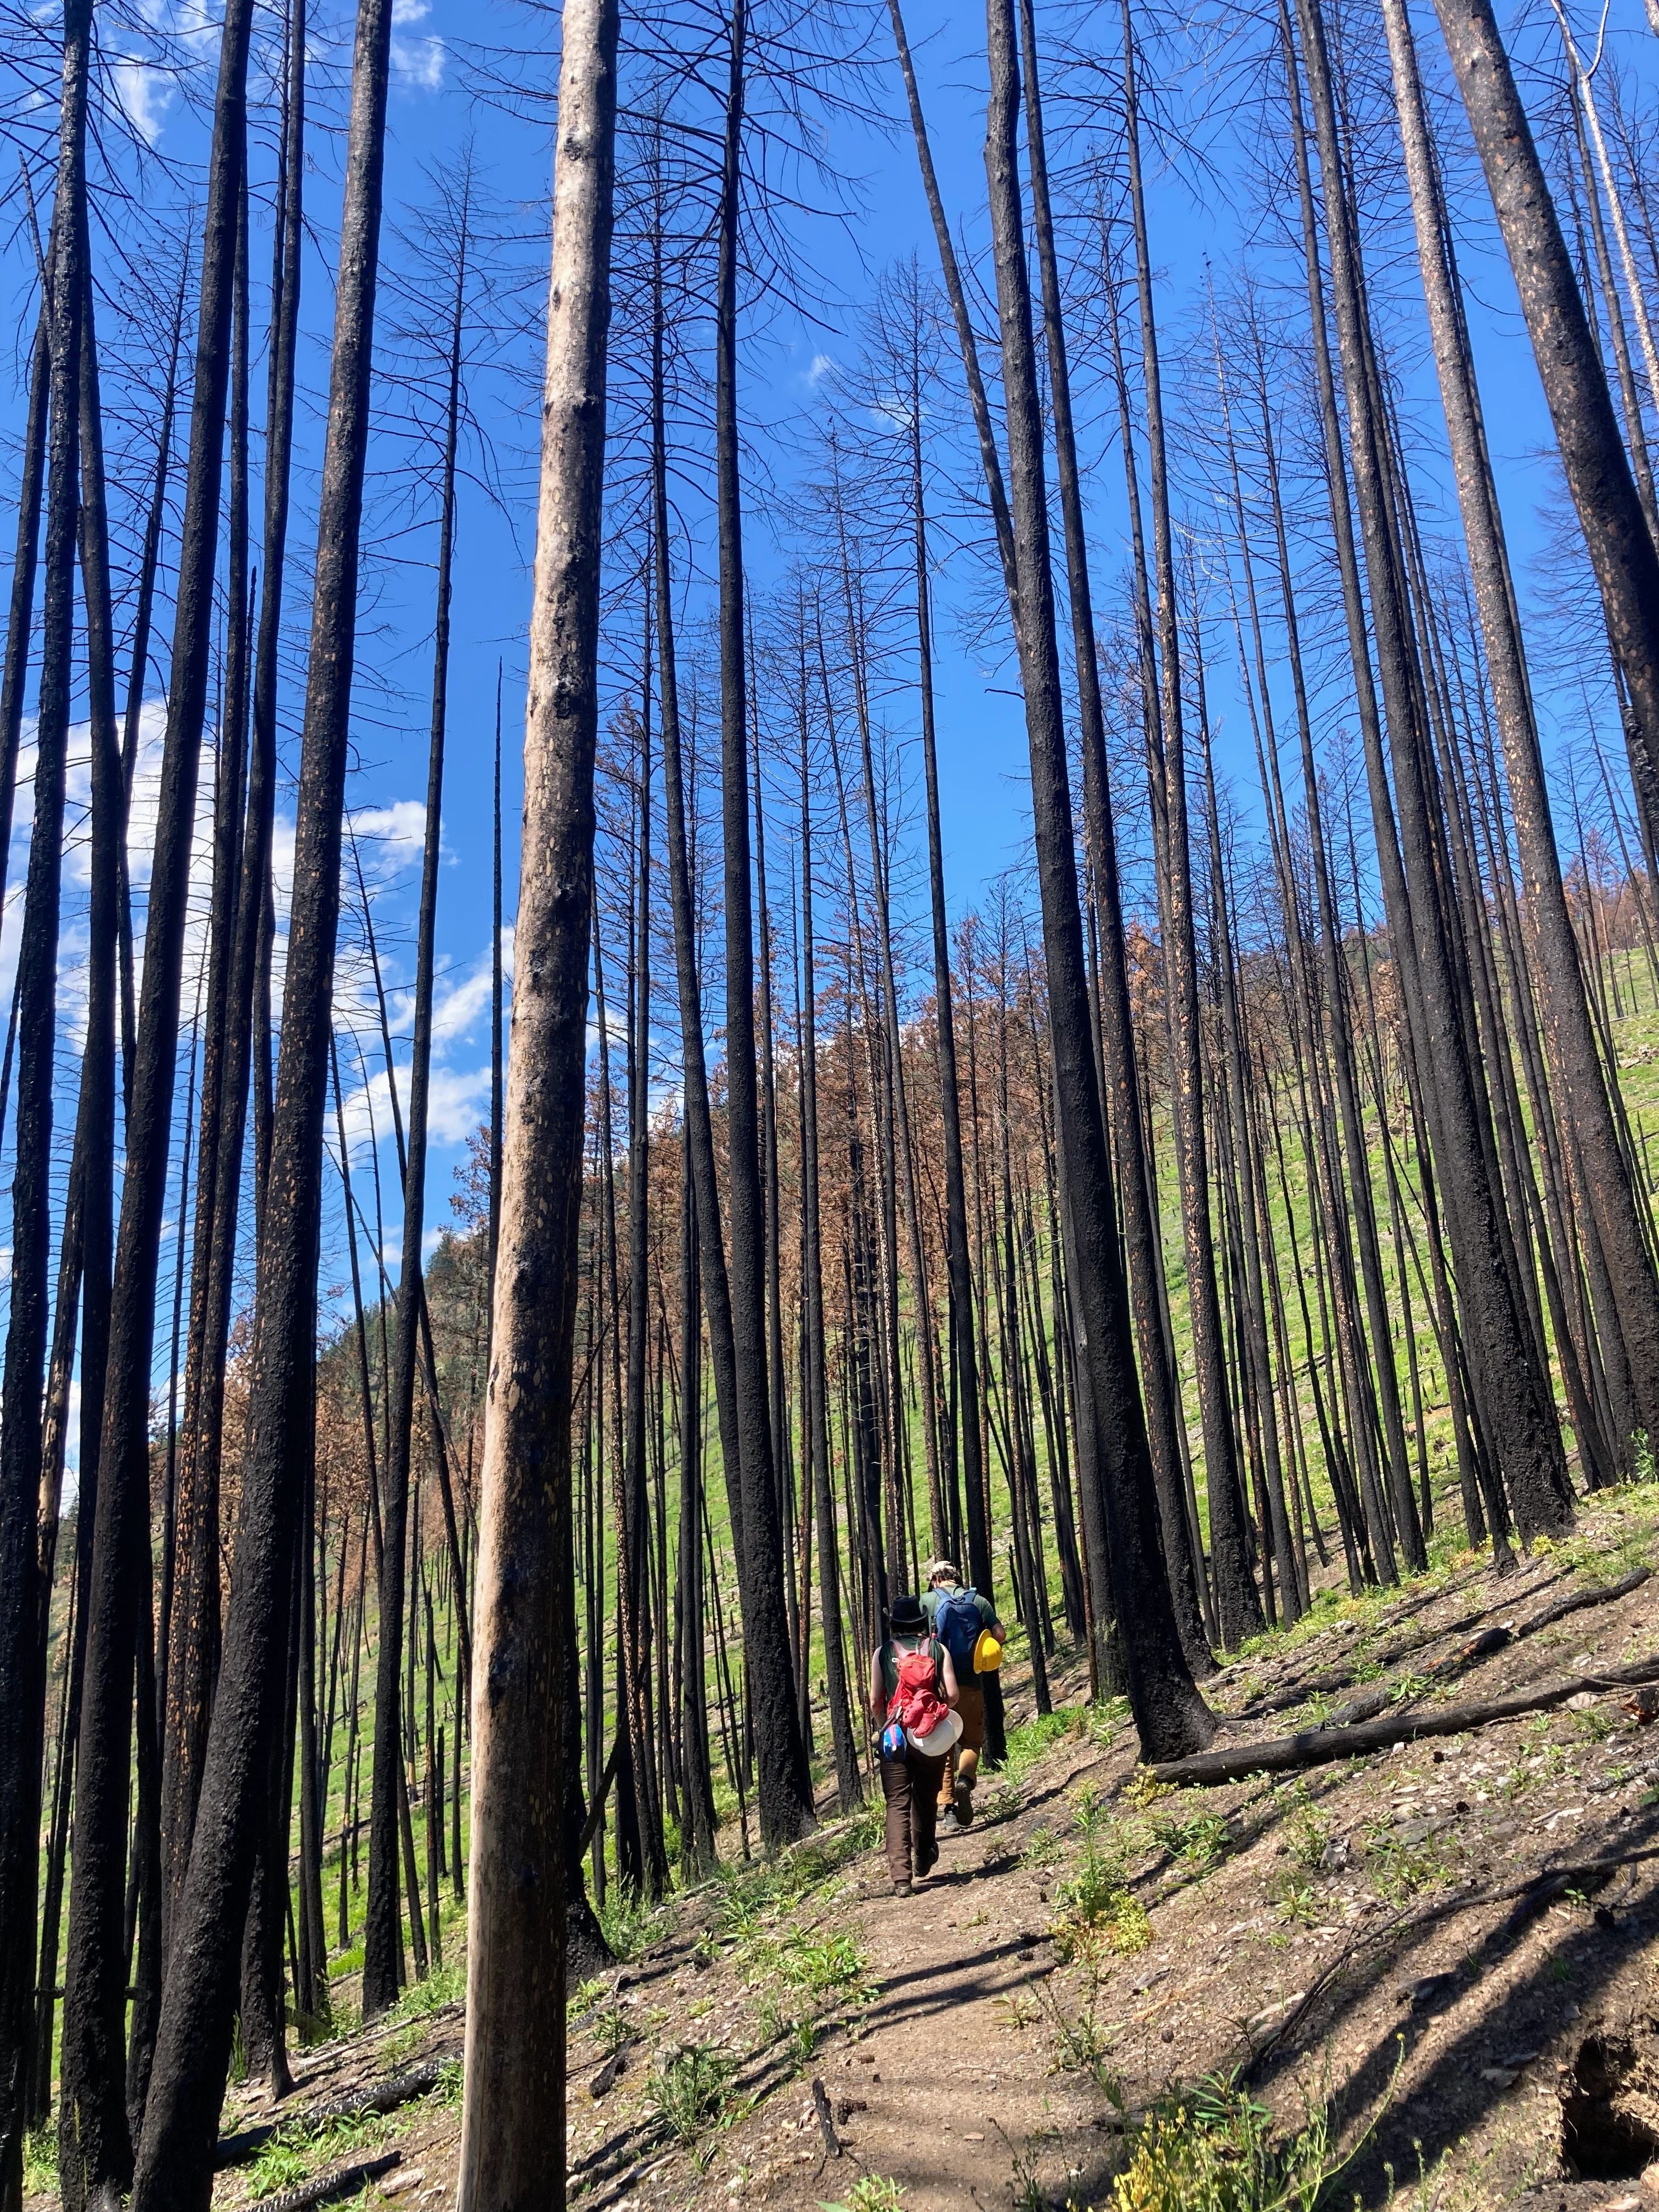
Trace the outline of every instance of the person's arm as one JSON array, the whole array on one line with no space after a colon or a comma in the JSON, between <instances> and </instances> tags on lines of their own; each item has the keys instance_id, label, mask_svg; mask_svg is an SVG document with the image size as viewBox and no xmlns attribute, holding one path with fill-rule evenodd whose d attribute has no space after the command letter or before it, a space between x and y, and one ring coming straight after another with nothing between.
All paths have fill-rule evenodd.
<instances>
[{"instance_id":1,"label":"person's arm","mask_svg":"<svg viewBox=\"0 0 1659 2212\"><path fill-rule=\"evenodd\" d=\"M953 1710L958 1705L960 1692L951 1653L944 1643L939 1643L939 1649L940 1655L942 1676L945 1701Z\"/></svg>"},{"instance_id":2,"label":"person's arm","mask_svg":"<svg viewBox=\"0 0 1659 2212\"><path fill-rule=\"evenodd\" d=\"M978 1601L983 1624L998 1643L1006 1647L1008 1640L1006 1632L1000 1620L996 1617L993 1605L982 1597L979 1597Z\"/></svg>"},{"instance_id":3,"label":"person's arm","mask_svg":"<svg viewBox=\"0 0 1659 2212\"><path fill-rule=\"evenodd\" d=\"M869 1681L869 1705L872 1718L878 1723L885 1719L886 1700L882 1677L880 1646L872 1652Z\"/></svg>"}]
</instances>

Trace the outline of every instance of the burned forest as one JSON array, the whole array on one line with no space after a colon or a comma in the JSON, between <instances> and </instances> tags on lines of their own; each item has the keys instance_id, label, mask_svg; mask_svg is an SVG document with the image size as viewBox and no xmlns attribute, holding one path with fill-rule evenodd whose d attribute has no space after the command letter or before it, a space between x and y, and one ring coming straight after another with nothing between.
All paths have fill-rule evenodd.
<instances>
[{"instance_id":1,"label":"burned forest","mask_svg":"<svg viewBox=\"0 0 1659 2212\"><path fill-rule=\"evenodd\" d=\"M0 381L0 2212L799 2208L799 2212L1261 2212L1659 2206L1659 8L1654 0L0 0L0 265L14 337Z\"/></svg>"}]
</instances>

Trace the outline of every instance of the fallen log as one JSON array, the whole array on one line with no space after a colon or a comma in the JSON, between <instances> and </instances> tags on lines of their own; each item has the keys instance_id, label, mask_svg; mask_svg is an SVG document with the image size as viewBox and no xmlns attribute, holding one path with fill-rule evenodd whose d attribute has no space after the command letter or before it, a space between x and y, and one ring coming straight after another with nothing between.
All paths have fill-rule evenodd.
<instances>
[{"instance_id":1,"label":"fallen log","mask_svg":"<svg viewBox=\"0 0 1659 2212\"><path fill-rule=\"evenodd\" d=\"M1576 1591L1519 1624L1501 1624L1486 1629L1420 1670L1424 1678L1431 1683L1448 1678L1577 1613L1616 1602L1649 1581L1652 1570L1644 1565L1610 1585L1594 1586ZM1306 1702L1312 1696L1352 1686L1360 1679L1358 1668L1328 1674L1260 1700L1237 1717L1238 1720L1255 1718ZM1347 1725L1382 1711L1397 1695L1399 1684L1376 1683L1328 1718L1324 1727ZM1475 1624L1482 1617L1478 1612L1416 1641L1382 1654L1377 1663L1389 1666L1443 1635L1456 1634Z\"/></svg>"},{"instance_id":2,"label":"fallen log","mask_svg":"<svg viewBox=\"0 0 1659 2212\"><path fill-rule=\"evenodd\" d=\"M358 2160L316 2177L279 2194L255 2200L249 2212L308 2212L308 2208L321 2206L358 2193L367 2184L377 2180L400 2163L401 2154L395 2150L366 2160Z\"/></svg>"},{"instance_id":3,"label":"fallen log","mask_svg":"<svg viewBox=\"0 0 1659 2212\"><path fill-rule=\"evenodd\" d=\"M1546 1689L1535 1689L1481 1703L1308 1731L1221 1751L1211 1751L1153 1765L1149 1771L1155 1782L1175 1786L1213 1786L1261 1774L1291 1771L1388 1749L1399 1743L1457 1735L1563 1705L1576 1694L1659 1681L1659 1658L1630 1667L1573 1675Z\"/></svg>"},{"instance_id":4,"label":"fallen log","mask_svg":"<svg viewBox=\"0 0 1659 2212\"><path fill-rule=\"evenodd\" d=\"M390 2112L436 2088L447 2062L434 2057L397 2075L308 2108L285 2113L283 2118L220 2138L216 2154L216 2172L251 2161L281 2130L296 2137L337 2122L348 2122Z\"/></svg>"},{"instance_id":5,"label":"fallen log","mask_svg":"<svg viewBox=\"0 0 1659 2212\"><path fill-rule=\"evenodd\" d=\"M1311 1698L1348 1688L1363 1679L1359 1662L1316 1675L1304 1676L1242 1708L1237 1716L1227 1717L1237 1722L1254 1719L1307 1702ZM1484 1606L1449 1623L1405 1640L1362 1663L1386 1668L1447 1636L1454 1636L1476 1627L1492 1608Z\"/></svg>"},{"instance_id":6,"label":"fallen log","mask_svg":"<svg viewBox=\"0 0 1659 2212\"><path fill-rule=\"evenodd\" d=\"M1644 1584L1651 1577L1652 1569L1643 1565L1613 1584L1589 1587L1568 1595L1525 1622L1517 1632L1517 1638L1529 1637L1572 1614L1619 1600Z\"/></svg>"}]
</instances>

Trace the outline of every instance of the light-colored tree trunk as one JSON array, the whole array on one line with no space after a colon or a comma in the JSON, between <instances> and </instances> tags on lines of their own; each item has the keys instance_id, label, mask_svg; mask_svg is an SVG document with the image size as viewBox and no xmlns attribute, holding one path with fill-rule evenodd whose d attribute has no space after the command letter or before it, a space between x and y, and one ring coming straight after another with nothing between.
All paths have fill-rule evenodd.
<instances>
[{"instance_id":1,"label":"light-colored tree trunk","mask_svg":"<svg viewBox=\"0 0 1659 2212\"><path fill-rule=\"evenodd\" d=\"M577 1693L565 1623L570 1593L572 1379L584 1119L588 950L592 889L598 642L616 103L617 0L567 0L563 18L541 475L526 717L523 855L477 1567L473 1723L471 1887L464 2110L459 2190L460 2212L552 2212L565 2204L566 1710Z\"/></svg>"}]
</instances>

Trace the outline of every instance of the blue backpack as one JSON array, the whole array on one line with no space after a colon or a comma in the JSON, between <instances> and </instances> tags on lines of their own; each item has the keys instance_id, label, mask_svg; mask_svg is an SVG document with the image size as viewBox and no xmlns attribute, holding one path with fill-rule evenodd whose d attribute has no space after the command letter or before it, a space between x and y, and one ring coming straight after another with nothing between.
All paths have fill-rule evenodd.
<instances>
[{"instance_id":1,"label":"blue backpack","mask_svg":"<svg viewBox=\"0 0 1659 2212\"><path fill-rule=\"evenodd\" d=\"M971 1675L975 1650L983 1625L972 1588L939 1592L934 1620L935 1634L950 1653L960 1680L964 1671Z\"/></svg>"}]
</instances>

